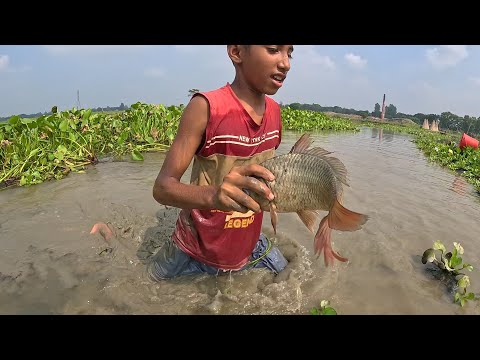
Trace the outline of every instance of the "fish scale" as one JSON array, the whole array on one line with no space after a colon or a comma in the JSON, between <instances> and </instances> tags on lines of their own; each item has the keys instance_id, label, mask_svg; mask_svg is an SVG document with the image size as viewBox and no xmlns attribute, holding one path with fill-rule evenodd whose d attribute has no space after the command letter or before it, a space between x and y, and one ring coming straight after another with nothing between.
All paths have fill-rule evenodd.
<instances>
[{"instance_id":1,"label":"fish scale","mask_svg":"<svg viewBox=\"0 0 480 360\"><path fill-rule=\"evenodd\" d=\"M268 184L274 194L275 198L274 202L279 212L294 212L300 209L315 210L330 210L336 195L342 192L342 185L336 178L335 174L328 163L319 156L304 154L293 154L279 155L260 164L271 171L275 177L275 181Z\"/></svg>"}]
</instances>

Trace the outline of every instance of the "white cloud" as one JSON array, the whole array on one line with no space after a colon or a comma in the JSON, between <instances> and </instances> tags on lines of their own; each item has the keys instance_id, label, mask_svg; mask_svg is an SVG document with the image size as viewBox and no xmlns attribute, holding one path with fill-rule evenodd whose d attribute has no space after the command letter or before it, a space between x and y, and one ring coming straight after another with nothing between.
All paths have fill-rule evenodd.
<instances>
[{"instance_id":1,"label":"white cloud","mask_svg":"<svg viewBox=\"0 0 480 360\"><path fill-rule=\"evenodd\" d=\"M426 50L426 55L427 59L434 68L439 69L443 69L448 67L457 65L458 63L467 58L468 54L467 47L464 45L443 45L439 47Z\"/></svg>"},{"instance_id":2,"label":"white cloud","mask_svg":"<svg viewBox=\"0 0 480 360\"><path fill-rule=\"evenodd\" d=\"M10 60L8 55L0 55L0 72L11 72L9 73L16 72L23 72L31 70L32 66L26 65L19 67L12 67L10 64Z\"/></svg>"},{"instance_id":3,"label":"white cloud","mask_svg":"<svg viewBox=\"0 0 480 360\"><path fill-rule=\"evenodd\" d=\"M145 48L151 45L44 45L43 47L50 53L53 55L63 55L83 53L100 53L123 52L128 52L137 51Z\"/></svg>"},{"instance_id":4,"label":"white cloud","mask_svg":"<svg viewBox=\"0 0 480 360\"><path fill-rule=\"evenodd\" d=\"M469 77L469 80L475 84L476 85L480 86L480 77Z\"/></svg>"},{"instance_id":5,"label":"white cloud","mask_svg":"<svg viewBox=\"0 0 480 360\"><path fill-rule=\"evenodd\" d=\"M8 68L9 60L9 56L7 55L0 55L0 71L6 71Z\"/></svg>"},{"instance_id":6,"label":"white cloud","mask_svg":"<svg viewBox=\"0 0 480 360\"><path fill-rule=\"evenodd\" d=\"M157 78L162 77L165 75L165 71L163 69L156 67L151 67L153 68L149 68L144 71L144 75L148 77L152 77Z\"/></svg>"},{"instance_id":7,"label":"white cloud","mask_svg":"<svg viewBox=\"0 0 480 360\"><path fill-rule=\"evenodd\" d=\"M328 56L319 54L315 50L314 46L310 45L301 45L295 47L294 55L294 59L302 59L298 62L300 63L304 61L312 65L319 65L324 68L331 70L335 69L335 64L333 60Z\"/></svg>"},{"instance_id":8,"label":"white cloud","mask_svg":"<svg viewBox=\"0 0 480 360\"><path fill-rule=\"evenodd\" d=\"M353 53L349 53L344 56L344 57L348 64L352 67L357 69L361 69L365 67L367 63L367 60L358 55L354 55Z\"/></svg>"}]
</instances>

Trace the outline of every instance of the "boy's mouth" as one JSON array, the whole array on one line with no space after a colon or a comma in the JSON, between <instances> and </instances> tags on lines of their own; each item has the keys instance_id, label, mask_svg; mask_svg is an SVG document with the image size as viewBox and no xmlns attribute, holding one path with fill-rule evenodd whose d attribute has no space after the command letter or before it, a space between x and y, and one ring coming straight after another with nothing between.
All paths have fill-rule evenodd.
<instances>
[{"instance_id":1,"label":"boy's mouth","mask_svg":"<svg viewBox=\"0 0 480 360\"><path fill-rule=\"evenodd\" d=\"M282 75L273 75L272 78L278 82L283 83L284 79L285 81L286 76Z\"/></svg>"},{"instance_id":2,"label":"boy's mouth","mask_svg":"<svg viewBox=\"0 0 480 360\"><path fill-rule=\"evenodd\" d=\"M274 75L270 77L274 80L276 86L279 87L281 87L286 77L283 75Z\"/></svg>"}]
</instances>

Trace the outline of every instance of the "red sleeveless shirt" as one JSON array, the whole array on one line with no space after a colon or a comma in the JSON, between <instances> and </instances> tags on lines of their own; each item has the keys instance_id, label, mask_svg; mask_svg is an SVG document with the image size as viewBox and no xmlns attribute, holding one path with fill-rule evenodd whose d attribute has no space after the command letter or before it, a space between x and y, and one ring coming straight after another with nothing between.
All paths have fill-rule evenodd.
<instances>
[{"instance_id":1,"label":"red sleeveless shirt","mask_svg":"<svg viewBox=\"0 0 480 360\"><path fill-rule=\"evenodd\" d=\"M260 125L256 124L240 102L228 83L224 86L214 91L198 93L193 96L204 96L209 103L210 114L205 133L205 141L195 156L192 171L191 183L198 185L220 185L224 177L233 166L260 162L273 157L280 143L282 129L280 107L274 100L267 96L264 115ZM227 212L216 210L182 209L172 238L181 250L200 262L225 270L238 270L246 264L259 238L262 226L263 212L255 215L251 210L247 213Z\"/></svg>"}]
</instances>

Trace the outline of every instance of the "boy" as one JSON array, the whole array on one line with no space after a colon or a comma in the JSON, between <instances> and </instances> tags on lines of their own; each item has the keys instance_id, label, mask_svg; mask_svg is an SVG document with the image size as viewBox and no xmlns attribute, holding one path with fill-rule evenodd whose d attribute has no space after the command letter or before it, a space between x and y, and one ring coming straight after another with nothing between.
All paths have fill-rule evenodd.
<instances>
[{"instance_id":1,"label":"boy","mask_svg":"<svg viewBox=\"0 0 480 360\"><path fill-rule=\"evenodd\" d=\"M256 176L270 181L274 180L273 174L258 164L273 156L281 141L281 117L279 104L266 95L274 95L281 87L290 68L293 45L227 45L227 52L235 68L235 77L233 82L213 91L194 94L182 114L177 135L170 148L153 187L153 196L158 203L182 209L177 220L176 227L171 237L153 257L147 266L147 271L152 280L158 281L178 276L201 273L216 274L220 271L241 270L252 267L266 267L278 274L288 263L277 247L272 247L270 242L261 232L263 213L258 205L246 192L253 191L272 200L273 194ZM190 184L181 184L180 179L194 158Z\"/></svg>"}]
</instances>

